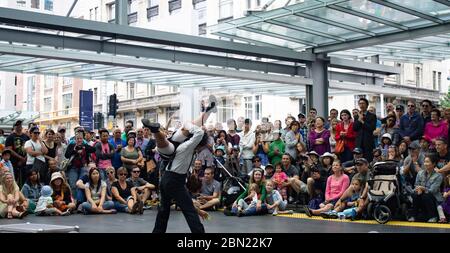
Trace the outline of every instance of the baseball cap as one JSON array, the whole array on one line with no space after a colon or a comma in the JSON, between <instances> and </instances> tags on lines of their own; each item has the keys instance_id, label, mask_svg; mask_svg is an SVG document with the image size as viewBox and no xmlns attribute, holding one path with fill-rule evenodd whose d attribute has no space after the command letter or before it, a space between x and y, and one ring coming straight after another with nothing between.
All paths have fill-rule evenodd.
<instances>
[{"instance_id":1,"label":"baseball cap","mask_svg":"<svg viewBox=\"0 0 450 253\"><path fill-rule=\"evenodd\" d=\"M29 132L32 133L40 133L40 131L38 127L32 127Z\"/></svg>"},{"instance_id":2,"label":"baseball cap","mask_svg":"<svg viewBox=\"0 0 450 253\"><path fill-rule=\"evenodd\" d=\"M368 164L368 161L364 158L358 158L355 162L355 164Z\"/></svg>"},{"instance_id":3,"label":"baseball cap","mask_svg":"<svg viewBox=\"0 0 450 253\"><path fill-rule=\"evenodd\" d=\"M22 120L17 120L14 124L13 126L15 127L16 126L21 126L23 122Z\"/></svg>"},{"instance_id":4,"label":"baseball cap","mask_svg":"<svg viewBox=\"0 0 450 253\"><path fill-rule=\"evenodd\" d=\"M319 157L319 154L315 151L311 151L307 153L308 156L313 155L317 155L315 156Z\"/></svg>"},{"instance_id":5,"label":"baseball cap","mask_svg":"<svg viewBox=\"0 0 450 253\"><path fill-rule=\"evenodd\" d=\"M398 110L404 111L404 106L402 105L397 105L395 109Z\"/></svg>"},{"instance_id":6,"label":"baseball cap","mask_svg":"<svg viewBox=\"0 0 450 253\"><path fill-rule=\"evenodd\" d=\"M265 170L266 169L269 167L273 169L274 168L272 164L268 164L265 166Z\"/></svg>"},{"instance_id":7,"label":"baseball cap","mask_svg":"<svg viewBox=\"0 0 450 253\"><path fill-rule=\"evenodd\" d=\"M352 153L361 154L363 153L361 148L357 148L353 149Z\"/></svg>"},{"instance_id":8,"label":"baseball cap","mask_svg":"<svg viewBox=\"0 0 450 253\"><path fill-rule=\"evenodd\" d=\"M58 126L57 132L66 131L66 127L62 125Z\"/></svg>"},{"instance_id":9,"label":"baseball cap","mask_svg":"<svg viewBox=\"0 0 450 253\"><path fill-rule=\"evenodd\" d=\"M306 118L306 117L303 113L299 113L298 116L298 118Z\"/></svg>"},{"instance_id":10,"label":"baseball cap","mask_svg":"<svg viewBox=\"0 0 450 253\"><path fill-rule=\"evenodd\" d=\"M415 149L420 149L420 146L419 141L416 140L416 141L411 142L408 148L410 149L417 150Z\"/></svg>"}]
</instances>

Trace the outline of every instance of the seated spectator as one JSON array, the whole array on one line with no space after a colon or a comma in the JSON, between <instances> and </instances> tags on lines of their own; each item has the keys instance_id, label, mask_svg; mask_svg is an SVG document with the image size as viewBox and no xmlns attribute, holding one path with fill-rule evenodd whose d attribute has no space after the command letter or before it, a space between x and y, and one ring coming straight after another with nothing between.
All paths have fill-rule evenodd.
<instances>
[{"instance_id":1,"label":"seated spectator","mask_svg":"<svg viewBox=\"0 0 450 253\"><path fill-rule=\"evenodd\" d=\"M336 203L343 194L349 185L349 177L344 174L341 166L341 162L338 160L334 160L332 168L333 172L332 176L328 177L325 195L325 201L319 205L319 209L314 210L310 210L308 206L305 206L305 213L309 216L315 215L319 215L323 212L329 211L333 209Z\"/></svg>"},{"instance_id":2,"label":"seated spectator","mask_svg":"<svg viewBox=\"0 0 450 253\"><path fill-rule=\"evenodd\" d=\"M417 174L421 169L422 168L425 156L420 153L420 149L419 145L417 141L414 141L410 144L409 149L410 151L408 157L405 158L402 169L400 171L401 176L402 176L405 181L406 187L408 187L412 190L414 186L416 179Z\"/></svg>"},{"instance_id":3,"label":"seated spectator","mask_svg":"<svg viewBox=\"0 0 450 253\"><path fill-rule=\"evenodd\" d=\"M398 144L400 137L398 133L397 134L397 130L395 127L396 120L396 116L391 114L386 117L386 123L383 124L381 128L380 135L381 137L379 141L380 141L381 144L381 139L384 134L389 133L391 136L392 142L394 145L398 145Z\"/></svg>"},{"instance_id":4,"label":"seated spectator","mask_svg":"<svg viewBox=\"0 0 450 253\"><path fill-rule=\"evenodd\" d=\"M351 185L349 186L338 200L335 205L333 210L327 213L323 213L322 217L327 218L337 218L343 216L346 218L355 218L359 204L360 199L363 194L364 188L365 188L362 184L362 180L356 177L352 179Z\"/></svg>"},{"instance_id":5,"label":"seated spectator","mask_svg":"<svg viewBox=\"0 0 450 253\"><path fill-rule=\"evenodd\" d=\"M446 120L441 120L441 112L437 109L432 109L431 114L431 121L425 124L424 137L427 141L431 143L430 148L434 149L436 139L438 138L442 138L447 139L448 137L448 126L447 122L444 121Z\"/></svg>"},{"instance_id":6,"label":"seated spectator","mask_svg":"<svg viewBox=\"0 0 450 253\"><path fill-rule=\"evenodd\" d=\"M382 152L380 148L377 148L373 150L373 158L372 162L370 162L369 166L371 170L373 168L374 164L378 162L382 162L383 160Z\"/></svg>"},{"instance_id":7,"label":"seated spectator","mask_svg":"<svg viewBox=\"0 0 450 253\"><path fill-rule=\"evenodd\" d=\"M256 183L251 183L253 184L249 184L249 188L248 195L245 197L239 200L237 204L237 216L242 216L246 213L248 213L252 211L256 206L257 205L259 196L261 195L259 187Z\"/></svg>"},{"instance_id":8,"label":"seated spectator","mask_svg":"<svg viewBox=\"0 0 450 253\"><path fill-rule=\"evenodd\" d=\"M34 213L34 208L35 210L37 202L39 199L42 186L40 182L38 172L33 169L29 171L28 170L27 179L21 190L25 198L28 199L29 205L29 207L27 211L30 213Z\"/></svg>"},{"instance_id":9,"label":"seated spectator","mask_svg":"<svg viewBox=\"0 0 450 253\"><path fill-rule=\"evenodd\" d=\"M143 204L140 200L139 202L135 187L133 187L132 183L125 180L128 174L126 168L122 167L117 170L119 180L113 183L112 184L112 192L115 209L119 212L124 212L132 214L140 213L141 215L143 212Z\"/></svg>"},{"instance_id":10,"label":"seated spectator","mask_svg":"<svg viewBox=\"0 0 450 253\"><path fill-rule=\"evenodd\" d=\"M443 202L441 205L445 217L441 218L439 222L443 223L447 222L448 218L449 216L450 218L450 175L447 175L445 179L444 185L443 198Z\"/></svg>"},{"instance_id":11,"label":"seated spectator","mask_svg":"<svg viewBox=\"0 0 450 253\"><path fill-rule=\"evenodd\" d=\"M256 185L258 189L259 194L260 194L257 200L256 204L249 209L244 212L240 212L240 215L246 215L244 216L254 215L266 212L266 207L264 203L266 196L265 181L262 169L255 169L252 174L250 178L249 183L244 191L234 202L232 206L231 214L238 215L238 203L242 205L242 200L248 197L252 190L252 185ZM240 205L241 210L246 207ZM253 188L254 192L256 190Z\"/></svg>"},{"instance_id":12,"label":"seated spectator","mask_svg":"<svg viewBox=\"0 0 450 253\"><path fill-rule=\"evenodd\" d=\"M333 173L332 169L332 165L334 161L334 155L328 152L326 152L319 158L320 164L319 169L320 169L322 174L326 177L331 176Z\"/></svg>"},{"instance_id":13,"label":"seated spectator","mask_svg":"<svg viewBox=\"0 0 450 253\"><path fill-rule=\"evenodd\" d=\"M386 160L390 160L397 161L399 162L399 166L402 166L403 162L404 159L400 155L398 147L394 145L390 145L388 149L388 153L386 159Z\"/></svg>"},{"instance_id":14,"label":"seated spectator","mask_svg":"<svg viewBox=\"0 0 450 253\"><path fill-rule=\"evenodd\" d=\"M54 173L53 173L51 178L50 185L53 191L52 197L53 199L53 203L55 207L56 208L62 212L73 212L76 208L76 204L71 192L70 186L67 184L64 178L60 172L56 172Z\"/></svg>"},{"instance_id":15,"label":"seated spectator","mask_svg":"<svg viewBox=\"0 0 450 253\"><path fill-rule=\"evenodd\" d=\"M15 180L14 175L14 169L11 161L10 160L12 151L8 149L5 150L3 150L2 154L1 152L1 157L0 166L3 166L3 168L7 169L5 170L11 173L13 177L13 180Z\"/></svg>"},{"instance_id":16,"label":"seated spectator","mask_svg":"<svg viewBox=\"0 0 450 253\"><path fill-rule=\"evenodd\" d=\"M411 217L407 220L413 222L417 220L424 220L430 222L437 222L438 218L437 205L444 200L440 191L440 186L442 182L442 178L441 174L435 171L437 164L437 158L434 154L430 154L425 157L424 164L424 169L418 172L416 179L415 187L413 196L413 209L411 213Z\"/></svg>"},{"instance_id":17,"label":"seated spectator","mask_svg":"<svg viewBox=\"0 0 450 253\"><path fill-rule=\"evenodd\" d=\"M12 174L8 172L6 172L1 179L0 186L0 217L9 219L16 218L22 218L27 215L26 208L20 204L20 191L18 186L14 180Z\"/></svg>"},{"instance_id":18,"label":"seated spectator","mask_svg":"<svg viewBox=\"0 0 450 253\"><path fill-rule=\"evenodd\" d=\"M287 204L287 200L283 200L283 199L280 193L275 189L274 188L274 182L271 180L267 180L266 183L266 191L267 195L266 200L266 205L269 213L275 216L279 214L291 214L294 212L291 210L286 210Z\"/></svg>"},{"instance_id":19,"label":"seated spectator","mask_svg":"<svg viewBox=\"0 0 450 253\"><path fill-rule=\"evenodd\" d=\"M65 176L64 172L61 172L57 164L58 164L56 160L54 159L50 159L49 158L48 163L49 169L48 167L47 181L44 181L43 184L45 185L49 185L50 183L51 175L55 172L59 172L64 176Z\"/></svg>"},{"instance_id":20,"label":"seated spectator","mask_svg":"<svg viewBox=\"0 0 450 253\"><path fill-rule=\"evenodd\" d=\"M438 168L437 172L441 173L443 175L447 175L450 170L450 153L448 149L448 145L447 140L442 138L439 138L435 140L435 145L438 157L437 168Z\"/></svg>"},{"instance_id":21,"label":"seated spectator","mask_svg":"<svg viewBox=\"0 0 450 253\"><path fill-rule=\"evenodd\" d=\"M53 191L51 187L47 185L46 185L44 186L43 186L40 192L40 196L37 202L35 213L36 216L51 216L56 215L63 216L70 215L70 211L68 210L64 212L63 212L58 209L54 207L52 197Z\"/></svg>"},{"instance_id":22,"label":"seated spectator","mask_svg":"<svg viewBox=\"0 0 450 253\"><path fill-rule=\"evenodd\" d=\"M277 163L275 166L275 172L271 178L275 188L281 195L283 200L287 200L287 186L285 186L288 182L288 178L287 174L283 171L282 165L281 163Z\"/></svg>"},{"instance_id":23,"label":"seated spectator","mask_svg":"<svg viewBox=\"0 0 450 253\"><path fill-rule=\"evenodd\" d=\"M271 179L273 176L275 172L274 168L272 164L268 164L265 166L265 170L264 177L267 179Z\"/></svg>"},{"instance_id":24,"label":"seated spectator","mask_svg":"<svg viewBox=\"0 0 450 253\"><path fill-rule=\"evenodd\" d=\"M76 185L76 189L74 197L75 197L77 203L77 207L80 208L81 208L80 204L85 202L87 201L85 191L85 186L89 181L89 176L87 173L85 176L84 174L81 178L77 180ZM93 163L91 163L88 165L89 171L92 167L93 168L97 166ZM80 209L79 209L80 211L82 210Z\"/></svg>"},{"instance_id":25,"label":"seated spectator","mask_svg":"<svg viewBox=\"0 0 450 253\"><path fill-rule=\"evenodd\" d=\"M429 152L429 148L430 144L423 136L420 140L420 154L424 156Z\"/></svg>"},{"instance_id":26,"label":"seated spectator","mask_svg":"<svg viewBox=\"0 0 450 253\"><path fill-rule=\"evenodd\" d=\"M213 174L214 176L214 169L208 166L205 170L204 177L202 180L202 184L200 194L194 202L194 206L202 210L206 210L213 209L218 207L220 203L220 199L221 187L220 183L214 179Z\"/></svg>"},{"instance_id":27,"label":"seated spectator","mask_svg":"<svg viewBox=\"0 0 450 253\"><path fill-rule=\"evenodd\" d=\"M225 166L228 170L233 176L242 176L241 173L241 166L239 156L239 148L238 146L234 146L231 150L229 156L227 157Z\"/></svg>"},{"instance_id":28,"label":"seated spectator","mask_svg":"<svg viewBox=\"0 0 450 253\"><path fill-rule=\"evenodd\" d=\"M409 148L409 143L405 142L406 141L401 141L397 149L400 156L400 160L399 160L401 165L403 164L403 160L409 155L409 151L408 146Z\"/></svg>"},{"instance_id":29,"label":"seated spectator","mask_svg":"<svg viewBox=\"0 0 450 253\"><path fill-rule=\"evenodd\" d=\"M330 135L330 131L324 128L324 126L325 120L321 117L317 117L315 120L315 128L309 132L309 139L310 149L316 151L319 155L323 155L326 152L330 152L330 145L329 141Z\"/></svg>"},{"instance_id":30,"label":"seated spectator","mask_svg":"<svg viewBox=\"0 0 450 253\"><path fill-rule=\"evenodd\" d=\"M387 158L388 149L389 147L392 143L392 139L391 134L387 133L386 133L381 136L381 142L379 146L382 152L382 156L386 158Z\"/></svg>"},{"instance_id":31,"label":"seated spectator","mask_svg":"<svg viewBox=\"0 0 450 253\"><path fill-rule=\"evenodd\" d=\"M344 168L344 172L348 175L350 175L350 176L356 173L356 169L355 164L356 166L356 160L363 158L363 153L361 149L359 148L355 148L353 151L353 160L352 160L342 163L342 167Z\"/></svg>"},{"instance_id":32,"label":"seated spectator","mask_svg":"<svg viewBox=\"0 0 450 253\"><path fill-rule=\"evenodd\" d=\"M114 203L110 200L106 200L106 195L107 187L106 182L102 180L100 174L100 170L95 167L91 167L88 176L90 181L85 184L85 193L87 201L81 204L82 208L82 212L85 214L90 214L94 213L101 214L113 214L117 212L114 208Z\"/></svg>"},{"instance_id":33,"label":"seated spectator","mask_svg":"<svg viewBox=\"0 0 450 253\"><path fill-rule=\"evenodd\" d=\"M112 183L116 182L117 180L115 173L115 171L114 167L110 166L112 167L108 167L106 170L107 179L104 181L106 181L107 189L107 200L112 200L112 193L111 189L112 187Z\"/></svg>"},{"instance_id":34,"label":"seated spectator","mask_svg":"<svg viewBox=\"0 0 450 253\"><path fill-rule=\"evenodd\" d=\"M127 179L127 182L129 182L132 184L136 191L138 198L141 202L146 203L145 208L149 208L151 204L147 204L146 201L150 199L152 191L152 190L156 189L154 185L147 182L147 181L140 177L141 170L137 167L132 168L132 174L130 178Z\"/></svg>"}]
</instances>

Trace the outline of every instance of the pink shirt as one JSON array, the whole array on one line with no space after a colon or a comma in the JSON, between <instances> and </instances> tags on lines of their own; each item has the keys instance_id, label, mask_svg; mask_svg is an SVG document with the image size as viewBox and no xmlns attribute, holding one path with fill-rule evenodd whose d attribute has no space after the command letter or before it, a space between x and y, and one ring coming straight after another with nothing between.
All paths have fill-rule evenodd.
<instances>
[{"instance_id":1,"label":"pink shirt","mask_svg":"<svg viewBox=\"0 0 450 253\"><path fill-rule=\"evenodd\" d=\"M438 125L436 127L432 122L428 122L425 126L424 134L425 138L426 139L431 142L431 140L441 137L447 139L448 131L448 124L444 121L440 121Z\"/></svg>"},{"instance_id":2,"label":"pink shirt","mask_svg":"<svg viewBox=\"0 0 450 253\"><path fill-rule=\"evenodd\" d=\"M349 178L347 175L343 174L339 177L337 177L333 175L328 177L327 181L325 197L326 200L334 200L340 198L349 185Z\"/></svg>"},{"instance_id":3,"label":"pink shirt","mask_svg":"<svg viewBox=\"0 0 450 253\"><path fill-rule=\"evenodd\" d=\"M109 159L105 160L99 159L98 162L98 167L101 169L105 169L112 166L111 160ZM110 153L109 143L101 143L102 147L102 153L106 153L106 154Z\"/></svg>"},{"instance_id":4,"label":"pink shirt","mask_svg":"<svg viewBox=\"0 0 450 253\"><path fill-rule=\"evenodd\" d=\"M284 182L288 180L288 177L286 173L282 171L283 172L277 173L276 171L272 177L272 179L277 185L277 186Z\"/></svg>"}]
</instances>

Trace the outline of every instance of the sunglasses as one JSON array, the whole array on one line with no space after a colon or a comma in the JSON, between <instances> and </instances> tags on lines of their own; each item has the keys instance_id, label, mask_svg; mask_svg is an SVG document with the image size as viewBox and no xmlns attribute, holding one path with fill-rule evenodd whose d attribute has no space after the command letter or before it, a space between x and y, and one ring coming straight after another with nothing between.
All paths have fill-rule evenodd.
<instances>
[{"instance_id":1,"label":"sunglasses","mask_svg":"<svg viewBox=\"0 0 450 253\"><path fill-rule=\"evenodd\" d=\"M415 105L407 105L407 107L415 107Z\"/></svg>"},{"instance_id":2,"label":"sunglasses","mask_svg":"<svg viewBox=\"0 0 450 253\"><path fill-rule=\"evenodd\" d=\"M113 171L109 171L109 172L106 173L108 174L114 174L114 172Z\"/></svg>"},{"instance_id":3,"label":"sunglasses","mask_svg":"<svg viewBox=\"0 0 450 253\"><path fill-rule=\"evenodd\" d=\"M424 107L429 107L431 105L424 104L420 106Z\"/></svg>"},{"instance_id":4,"label":"sunglasses","mask_svg":"<svg viewBox=\"0 0 450 253\"><path fill-rule=\"evenodd\" d=\"M125 173L120 173L119 176L127 176L129 174Z\"/></svg>"},{"instance_id":5,"label":"sunglasses","mask_svg":"<svg viewBox=\"0 0 450 253\"><path fill-rule=\"evenodd\" d=\"M132 171L132 173L140 173L140 171Z\"/></svg>"}]
</instances>

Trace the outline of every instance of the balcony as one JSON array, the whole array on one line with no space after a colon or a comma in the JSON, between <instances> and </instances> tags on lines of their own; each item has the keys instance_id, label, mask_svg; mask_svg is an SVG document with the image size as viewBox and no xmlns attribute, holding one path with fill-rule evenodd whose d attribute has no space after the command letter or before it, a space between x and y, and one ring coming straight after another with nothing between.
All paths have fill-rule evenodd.
<instances>
[{"instance_id":1,"label":"balcony","mask_svg":"<svg viewBox=\"0 0 450 253\"><path fill-rule=\"evenodd\" d=\"M169 1L169 13L171 13L176 10L179 9L181 9L182 5L181 4L181 0L173 0Z\"/></svg>"},{"instance_id":2,"label":"balcony","mask_svg":"<svg viewBox=\"0 0 450 253\"><path fill-rule=\"evenodd\" d=\"M137 22L137 17L138 19L137 12L132 13L128 14L128 24L132 24Z\"/></svg>"},{"instance_id":3,"label":"balcony","mask_svg":"<svg viewBox=\"0 0 450 253\"><path fill-rule=\"evenodd\" d=\"M175 105L179 105L179 92L174 92L176 93L171 93L140 98L131 99L127 100L119 101L119 107L118 112L125 112L132 111L137 109L141 110L142 109L147 109L159 107L169 107Z\"/></svg>"},{"instance_id":4,"label":"balcony","mask_svg":"<svg viewBox=\"0 0 450 253\"><path fill-rule=\"evenodd\" d=\"M147 8L147 19L150 20L151 18L159 15L159 6L155 6Z\"/></svg>"},{"instance_id":5,"label":"balcony","mask_svg":"<svg viewBox=\"0 0 450 253\"><path fill-rule=\"evenodd\" d=\"M63 109L65 110L52 111L44 112L40 112L39 117L34 121L38 122L55 121L65 119L70 119L70 118L74 119L79 117L79 107L72 107L74 108Z\"/></svg>"}]
</instances>

